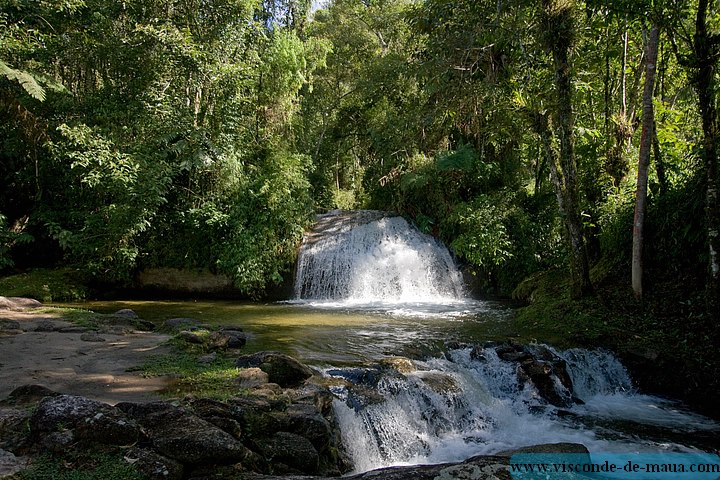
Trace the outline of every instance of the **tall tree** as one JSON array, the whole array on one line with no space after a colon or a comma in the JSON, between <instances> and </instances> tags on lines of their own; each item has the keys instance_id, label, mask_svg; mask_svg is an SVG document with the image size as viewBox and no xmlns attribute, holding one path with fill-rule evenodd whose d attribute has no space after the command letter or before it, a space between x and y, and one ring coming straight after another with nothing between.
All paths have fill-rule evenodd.
<instances>
[{"instance_id":1,"label":"tall tree","mask_svg":"<svg viewBox=\"0 0 720 480\"><path fill-rule=\"evenodd\" d=\"M572 282L572 296L577 299L592 293L587 254L582 229L579 205L579 194L575 153L573 106L573 83L570 56L576 33L575 6L574 0L543 0L540 25L542 42L552 55L555 80L555 97L554 114L559 140L559 154L550 161L551 178L558 198L560 211L566 228L570 249L570 258Z\"/></svg>"},{"instance_id":2,"label":"tall tree","mask_svg":"<svg viewBox=\"0 0 720 480\"><path fill-rule=\"evenodd\" d=\"M645 83L643 97L643 107L642 130L638 166L636 196L633 230L632 277L632 288L637 299L642 299L643 293L643 251L645 215L647 207L648 173L651 148L654 135L653 130L655 125L653 104L654 88L660 29L657 23L653 22L646 43Z\"/></svg>"}]
</instances>

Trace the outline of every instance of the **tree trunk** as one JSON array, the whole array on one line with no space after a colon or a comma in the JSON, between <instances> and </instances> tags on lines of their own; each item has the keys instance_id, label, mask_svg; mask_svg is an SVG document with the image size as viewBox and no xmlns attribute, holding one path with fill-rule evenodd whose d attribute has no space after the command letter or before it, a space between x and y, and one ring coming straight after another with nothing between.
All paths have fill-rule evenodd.
<instances>
[{"instance_id":1,"label":"tree trunk","mask_svg":"<svg viewBox=\"0 0 720 480\"><path fill-rule=\"evenodd\" d=\"M570 262L572 282L572 298L580 298L592 293L587 255L583 236L579 205L579 196L577 180L577 168L574 150L573 117L573 106L572 102L573 90L569 57L575 32L573 2L559 2L555 0L543 0L544 11L545 43L552 54L555 73L556 101L555 115L559 140L559 165L551 165L551 172L568 237L570 252Z\"/></svg>"},{"instance_id":2,"label":"tree trunk","mask_svg":"<svg viewBox=\"0 0 720 480\"><path fill-rule=\"evenodd\" d=\"M654 116L653 102L654 86L659 40L659 26L653 22L648 38L646 48L646 74L643 98L643 108L642 131L638 166L636 196L633 230L632 275L632 287L636 299L641 300L643 296L643 263L642 259L644 244L644 224L646 209L649 161L653 138Z\"/></svg>"},{"instance_id":3,"label":"tree trunk","mask_svg":"<svg viewBox=\"0 0 720 480\"><path fill-rule=\"evenodd\" d=\"M703 147L702 152L706 176L706 221L709 261L708 269L709 273L706 289L706 301L709 314L720 319L720 214L718 202L718 160L717 155L718 129L717 109L715 95L715 72L717 65L717 38L711 35L707 28L707 20L708 0L699 0L694 39L695 72L694 81L698 95L699 107L702 120L703 136Z\"/></svg>"}]
</instances>

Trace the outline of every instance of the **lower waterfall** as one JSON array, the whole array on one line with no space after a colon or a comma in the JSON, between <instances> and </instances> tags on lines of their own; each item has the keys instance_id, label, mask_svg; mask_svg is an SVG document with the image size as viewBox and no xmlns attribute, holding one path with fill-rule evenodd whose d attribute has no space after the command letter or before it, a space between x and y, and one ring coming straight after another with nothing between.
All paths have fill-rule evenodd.
<instances>
[{"instance_id":1,"label":"lower waterfall","mask_svg":"<svg viewBox=\"0 0 720 480\"><path fill-rule=\"evenodd\" d=\"M675 403L636 392L624 367L609 352L575 349L559 352L549 347L530 345L522 348L533 353L536 359L553 357L566 371L573 386L567 403L561 406L552 405L543 392L524 374L520 364L510 354L501 359L496 346L451 349L443 357L417 361L397 359L359 368L327 369L326 375L341 382L334 389L337 397L335 408L345 442L357 471L365 471L385 466L460 461L475 455L496 453L534 444L565 442L582 443L592 452L694 452L695 448L683 442L667 441L668 437L693 436L701 447L703 440L715 442L720 426L707 418L681 409ZM555 389L565 390L556 377Z\"/></svg>"}]
</instances>

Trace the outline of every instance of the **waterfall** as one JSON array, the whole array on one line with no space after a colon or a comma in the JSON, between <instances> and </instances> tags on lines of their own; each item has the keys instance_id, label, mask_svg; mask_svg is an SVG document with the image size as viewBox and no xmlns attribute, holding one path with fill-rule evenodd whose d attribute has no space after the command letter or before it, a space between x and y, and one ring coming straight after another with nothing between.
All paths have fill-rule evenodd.
<instances>
[{"instance_id":1,"label":"waterfall","mask_svg":"<svg viewBox=\"0 0 720 480\"><path fill-rule=\"evenodd\" d=\"M401 217L373 211L335 211L319 216L315 227L305 238L298 258L295 286L295 297L299 300L325 300L359 304L379 302L394 303L421 303L444 302L462 299L464 295L462 277L446 247L432 237L419 231Z\"/></svg>"},{"instance_id":2,"label":"waterfall","mask_svg":"<svg viewBox=\"0 0 720 480\"><path fill-rule=\"evenodd\" d=\"M564 365L578 389L572 391L576 401L563 408L552 406L522 372L519 361L503 359L495 347L457 349L446 352L444 357L415 361L403 360L405 367L399 369L387 363L361 368L327 370L326 375L342 383L333 389L339 399L335 401L335 409L347 449L353 459L356 471L364 471L385 466L458 461L478 454L489 454L533 444L564 442L582 443L592 451L637 452L655 452L658 442L638 437L638 432L717 431L719 425L706 418L678 409L676 405L662 399L635 393L624 366L608 352L576 349L560 352L542 345L523 347L525 352L539 352L534 359L550 357ZM662 443L662 451L687 451L688 446ZM642 428L631 429L639 422L643 424Z\"/></svg>"}]
</instances>

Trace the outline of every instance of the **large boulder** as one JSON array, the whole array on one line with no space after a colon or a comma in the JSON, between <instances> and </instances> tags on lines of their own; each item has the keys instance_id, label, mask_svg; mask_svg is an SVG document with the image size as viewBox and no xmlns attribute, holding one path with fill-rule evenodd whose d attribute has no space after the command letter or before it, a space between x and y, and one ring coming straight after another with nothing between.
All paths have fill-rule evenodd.
<instances>
[{"instance_id":1,"label":"large boulder","mask_svg":"<svg viewBox=\"0 0 720 480\"><path fill-rule=\"evenodd\" d=\"M270 382L275 383L284 388L292 388L300 386L309 378L313 376L313 372L310 368L289 356L278 352L269 351L265 351L249 355L245 355L238 358L235 365L241 368L259 368L267 374Z\"/></svg>"},{"instance_id":2,"label":"large boulder","mask_svg":"<svg viewBox=\"0 0 720 480\"><path fill-rule=\"evenodd\" d=\"M31 431L35 437L70 429L77 440L113 445L128 445L136 443L141 437L141 431L137 423L128 417L121 411L107 404L79 396L63 395L43 398L30 419Z\"/></svg>"},{"instance_id":3,"label":"large boulder","mask_svg":"<svg viewBox=\"0 0 720 480\"><path fill-rule=\"evenodd\" d=\"M179 462L160 455L150 450L133 447L124 454L124 459L143 475L151 480L180 480L184 478L184 468Z\"/></svg>"},{"instance_id":4,"label":"large boulder","mask_svg":"<svg viewBox=\"0 0 720 480\"><path fill-rule=\"evenodd\" d=\"M318 473L320 462L319 454L310 441L303 436L293 433L280 431L265 439L261 439L257 443L261 453L271 464L275 473L303 473L312 475Z\"/></svg>"},{"instance_id":5,"label":"large boulder","mask_svg":"<svg viewBox=\"0 0 720 480\"><path fill-rule=\"evenodd\" d=\"M143 412L140 421L155 451L164 456L178 461L187 465L191 465L241 462L252 455L243 444L227 432L181 407L162 408L150 413Z\"/></svg>"}]
</instances>

